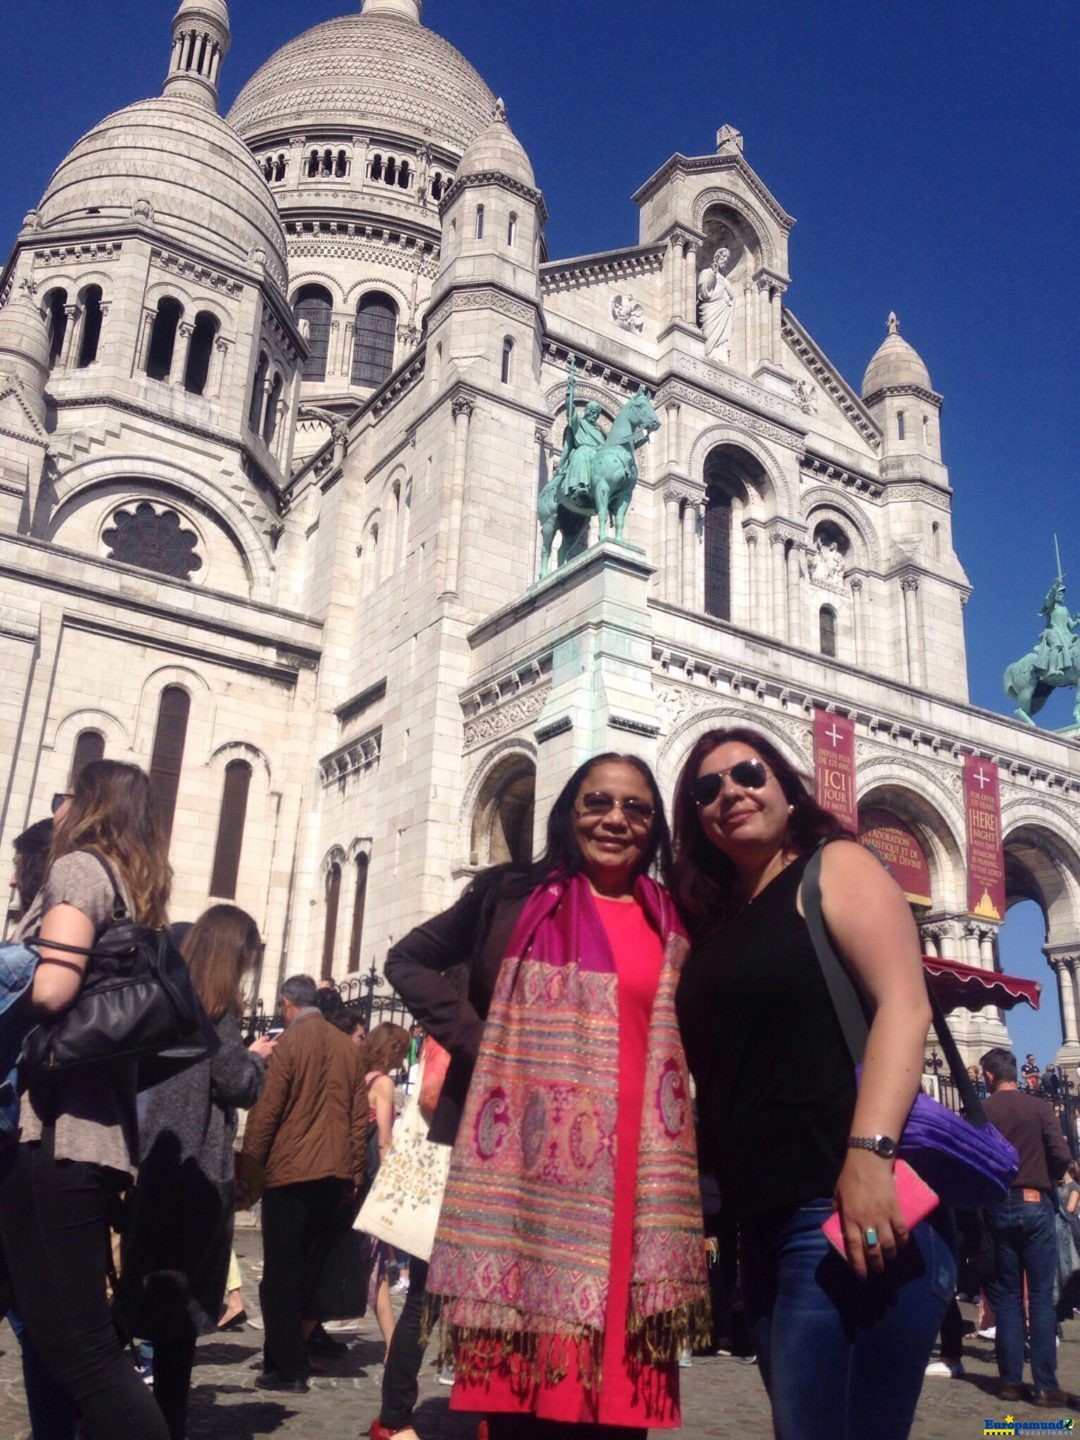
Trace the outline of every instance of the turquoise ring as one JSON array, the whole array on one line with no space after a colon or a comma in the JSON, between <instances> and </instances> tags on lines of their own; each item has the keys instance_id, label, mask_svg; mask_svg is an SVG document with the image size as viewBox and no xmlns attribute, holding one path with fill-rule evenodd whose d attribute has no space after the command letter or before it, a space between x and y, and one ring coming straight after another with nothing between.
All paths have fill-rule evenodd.
<instances>
[{"instance_id":1,"label":"turquoise ring","mask_svg":"<svg viewBox=\"0 0 1080 1440\"><path fill-rule=\"evenodd\" d=\"M870 1248L876 1247L880 1241L875 1227L868 1227L864 1232L865 1245Z\"/></svg>"}]
</instances>

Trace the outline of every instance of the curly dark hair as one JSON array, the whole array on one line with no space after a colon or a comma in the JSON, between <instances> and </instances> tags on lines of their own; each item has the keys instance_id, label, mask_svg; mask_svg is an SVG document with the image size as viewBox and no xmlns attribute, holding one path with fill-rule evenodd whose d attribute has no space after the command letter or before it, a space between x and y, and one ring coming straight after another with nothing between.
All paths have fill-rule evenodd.
<instances>
[{"instance_id":1,"label":"curly dark hair","mask_svg":"<svg viewBox=\"0 0 1080 1440\"><path fill-rule=\"evenodd\" d=\"M787 843L800 855L811 853L823 840L837 838L856 839L852 832L818 803L807 787L808 779L797 771L766 736L748 727L733 727L707 731L696 741L679 774L673 804L673 840L674 862L671 891L692 938L698 939L720 928L742 905L736 866L705 835L691 789L703 760L723 743L740 742L755 751L775 775L788 802L792 806Z\"/></svg>"}]
</instances>

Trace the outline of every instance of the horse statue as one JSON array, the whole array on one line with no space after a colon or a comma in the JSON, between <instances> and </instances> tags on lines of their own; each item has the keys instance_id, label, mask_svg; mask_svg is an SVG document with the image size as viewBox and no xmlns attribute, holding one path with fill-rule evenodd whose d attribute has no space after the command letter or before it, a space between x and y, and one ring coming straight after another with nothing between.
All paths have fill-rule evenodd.
<instances>
[{"instance_id":1,"label":"horse statue","mask_svg":"<svg viewBox=\"0 0 1080 1440\"><path fill-rule=\"evenodd\" d=\"M1047 623L1035 649L1006 668L1004 676L1005 693L1017 701L1016 716L1027 724L1035 725L1033 717L1043 706L1054 688L1077 686L1073 717L1074 725L1080 726L1080 615L1071 615L1064 603L1065 590L1064 577L1060 573L1040 609Z\"/></svg>"},{"instance_id":2,"label":"horse statue","mask_svg":"<svg viewBox=\"0 0 1080 1440\"><path fill-rule=\"evenodd\" d=\"M575 407L576 363L571 359L567 389L568 425L558 467L538 498L538 516L543 539L540 579L547 577L556 533L562 536L558 554L559 567L586 549L590 516L597 515L599 540L607 540L609 524L614 526L614 538L622 542L625 520L638 476L634 452L661 426L650 397L642 386L621 409L606 436L598 423L600 405L593 400L580 415Z\"/></svg>"}]
</instances>

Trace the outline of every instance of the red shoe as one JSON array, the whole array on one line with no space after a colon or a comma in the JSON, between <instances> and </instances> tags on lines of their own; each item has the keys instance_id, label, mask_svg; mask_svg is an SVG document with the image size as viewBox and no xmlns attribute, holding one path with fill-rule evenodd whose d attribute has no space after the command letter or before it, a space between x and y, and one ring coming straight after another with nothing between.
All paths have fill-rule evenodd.
<instances>
[{"instance_id":1,"label":"red shoe","mask_svg":"<svg viewBox=\"0 0 1080 1440\"><path fill-rule=\"evenodd\" d=\"M392 1429L384 1425L380 1419L376 1418L372 1423L368 1433L369 1440L389 1440L411 1427L411 1421L404 1426Z\"/></svg>"}]
</instances>

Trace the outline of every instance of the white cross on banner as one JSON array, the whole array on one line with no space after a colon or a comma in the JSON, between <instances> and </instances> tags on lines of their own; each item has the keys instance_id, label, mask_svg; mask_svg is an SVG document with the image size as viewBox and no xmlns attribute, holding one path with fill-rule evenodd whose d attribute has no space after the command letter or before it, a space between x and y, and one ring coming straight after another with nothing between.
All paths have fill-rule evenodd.
<instances>
[{"instance_id":1,"label":"white cross on banner","mask_svg":"<svg viewBox=\"0 0 1080 1440\"><path fill-rule=\"evenodd\" d=\"M834 814L854 832L858 833L854 723L851 719L819 709L814 711L815 793L819 804Z\"/></svg>"}]
</instances>

